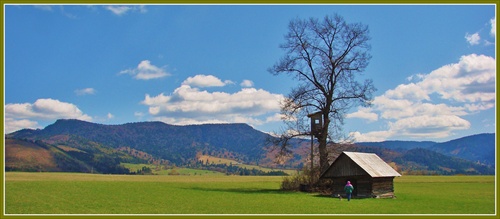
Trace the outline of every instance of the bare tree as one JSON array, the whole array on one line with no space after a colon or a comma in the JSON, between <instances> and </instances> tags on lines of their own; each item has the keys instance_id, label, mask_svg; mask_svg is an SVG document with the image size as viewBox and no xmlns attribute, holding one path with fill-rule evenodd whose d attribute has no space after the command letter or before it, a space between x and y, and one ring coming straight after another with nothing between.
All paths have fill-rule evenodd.
<instances>
[{"instance_id":1,"label":"bare tree","mask_svg":"<svg viewBox=\"0 0 500 219\"><path fill-rule=\"evenodd\" d=\"M275 75L285 74L295 77L299 82L282 103L281 109L287 128L274 143L276 147L280 148L282 153L290 152L289 147L289 140L295 137L311 135L308 121L306 115L318 112L323 116L323 127L317 132L313 133L318 140L318 147L320 162L320 172L325 171L329 167L327 142L335 142L343 139L342 127L345 115L349 109L355 106L370 106L372 99L372 94L375 90L372 81L368 79L361 83L356 79L356 75L361 75L367 66L371 57L369 53L371 47L368 41L370 40L368 27L360 23L347 23L342 16L335 14L331 16L325 16L322 21L315 18L305 19L294 19L289 23L288 32L285 36L285 43L279 46L285 51L285 55L268 71Z\"/></svg>"}]
</instances>

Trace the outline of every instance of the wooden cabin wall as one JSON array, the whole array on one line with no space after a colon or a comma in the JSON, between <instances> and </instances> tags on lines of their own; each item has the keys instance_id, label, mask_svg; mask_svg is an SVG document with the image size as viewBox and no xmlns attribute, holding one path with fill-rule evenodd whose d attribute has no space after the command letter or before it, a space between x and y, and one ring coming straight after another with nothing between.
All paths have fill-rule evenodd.
<instances>
[{"instance_id":1,"label":"wooden cabin wall","mask_svg":"<svg viewBox=\"0 0 500 219\"><path fill-rule=\"evenodd\" d=\"M367 173L360 167L344 154L343 154L337 158L332 167L330 167L324 175L323 177L328 178L336 177L353 176L366 175Z\"/></svg>"},{"instance_id":2,"label":"wooden cabin wall","mask_svg":"<svg viewBox=\"0 0 500 219\"><path fill-rule=\"evenodd\" d=\"M372 178L368 176L364 176L357 179L357 188L354 189L357 190L355 194L355 195L361 197L371 197L372 195Z\"/></svg>"},{"instance_id":3,"label":"wooden cabin wall","mask_svg":"<svg viewBox=\"0 0 500 219\"><path fill-rule=\"evenodd\" d=\"M373 178L373 194L378 197L394 197L394 186L393 181L394 177L384 177L380 178Z\"/></svg>"},{"instance_id":4,"label":"wooden cabin wall","mask_svg":"<svg viewBox=\"0 0 500 219\"><path fill-rule=\"evenodd\" d=\"M353 195L357 197L381 197L379 198L388 197L394 197L394 186L393 181L394 177L372 178L368 176L353 176L349 177L345 177L333 178L331 186L333 196L337 196L339 194L344 197L345 195L344 186L348 180L355 183L355 189Z\"/></svg>"},{"instance_id":5,"label":"wooden cabin wall","mask_svg":"<svg viewBox=\"0 0 500 219\"><path fill-rule=\"evenodd\" d=\"M351 181L354 187L353 195L355 196L364 197L371 197L372 195L372 182L371 177L367 176L353 176L349 177L333 178L331 187L332 189L332 194L336 195L339 194L343 196L345 196L344 186L346 185L346 181Z\"/></svg>"}]
</instances>

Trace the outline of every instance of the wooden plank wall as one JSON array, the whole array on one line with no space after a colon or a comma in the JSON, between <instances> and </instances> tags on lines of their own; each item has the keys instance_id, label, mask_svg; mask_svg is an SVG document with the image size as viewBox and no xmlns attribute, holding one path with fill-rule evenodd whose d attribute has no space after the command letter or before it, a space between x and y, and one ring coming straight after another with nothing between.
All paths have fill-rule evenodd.
<instances>
[{"instance_id":1,"label":"wooden plank wall","mask_svg":"<svg viewBox=\"0 0 500 219\"><path fill-rule=\"evenodd\" d=\"M347 156L343 154L337 158L332 167L328 169L328 170L324 175L323 177L328 178L336 177L353 176L359 176L366 175L367 173Z\"/></svg>"},{"instance_id":2,"label":"wooden plank wall","mask_svg":"<svg viewBox=\"0 0 500 219\"><path fill-rule=\"evenodd\" d=\"M394 186L393 181L394 177L385 177L381 178L373 178L373 194L378 197L394 197Z\"/></svg>"},{"instance_id":3,"label":"wooden plank wall","mask_svg":"<svg viewBox=\"0 0 500 219\"><path fill-rule=\"evenodd\" d=\"M356 181L357 185L355 187L355 195L358 197L394 197L393 177L373 178L369 176L355 176L357 177L351 176L353 177L346 177L336 178L332 179L332 183L331 187L333 196L337 196L339 193L341 196L345 196L344 187L347 180L350 180L351 182Z\"/></svg>"}]
</instances>

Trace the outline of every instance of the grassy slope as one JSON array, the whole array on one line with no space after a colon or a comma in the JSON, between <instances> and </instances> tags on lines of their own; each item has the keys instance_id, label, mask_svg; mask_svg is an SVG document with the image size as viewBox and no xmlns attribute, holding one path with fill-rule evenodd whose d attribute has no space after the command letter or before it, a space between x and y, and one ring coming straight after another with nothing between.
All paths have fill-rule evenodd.
<instances>
[{"instance_id":1,"label":"grassy slope","mask_svg":"<svg viewBox=\"0 0 500 219\"><path fill-rule=\"evenodd\" d=\"M149 176L49 173L27 173L7 172L6 177L6 204L5 209L7 214L491 214L495 213L495 193L493 176L464 176L452 177L430 176L405 176L396 179L395 186L397 199L355 199L349 202L314 194L278 191L281 177L237 176Z\"/></svg>"}]
</instances>

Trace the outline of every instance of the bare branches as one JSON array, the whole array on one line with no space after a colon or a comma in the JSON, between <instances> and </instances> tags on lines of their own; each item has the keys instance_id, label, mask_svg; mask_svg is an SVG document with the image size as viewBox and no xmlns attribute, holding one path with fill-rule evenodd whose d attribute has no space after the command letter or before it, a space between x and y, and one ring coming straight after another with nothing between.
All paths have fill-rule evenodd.
<instances>
[{"instance_id":1,"label":"bare branches","mask_svg":"<svg viewBox=\"0 0 500 219\"><path fill-rule=\"evenodd\" d=\"M321 169L327 165L325 158L327 139L335 140L336 136L341 136L341 128L345 114L350 108L356 105L369 105L372 98L371 94L375 89L370 79L361 83L356 80L356 75L362 73L367 66L371 57L369 53L371 47L368 41L370 40L368 27L360 23L348 23L340 16L336 14L332 16L325 16L322 20L311 18L306 20L294 19L288 24L289 31L285 36L285 43L279 46L286 51L284 56L269 70L273 75L286 74L296 77L300 83L297 87L292 90L282 105L282 113L293 120L285 121L288 126L287 132L293 129L295 134L283 134L279 143L285 149L289 140L297 134L303 135L307 133L307 123L304 123L304 117L307 113L322 112L325 121L321 134L318 135Z\"/></svg>"}]
</instances>

